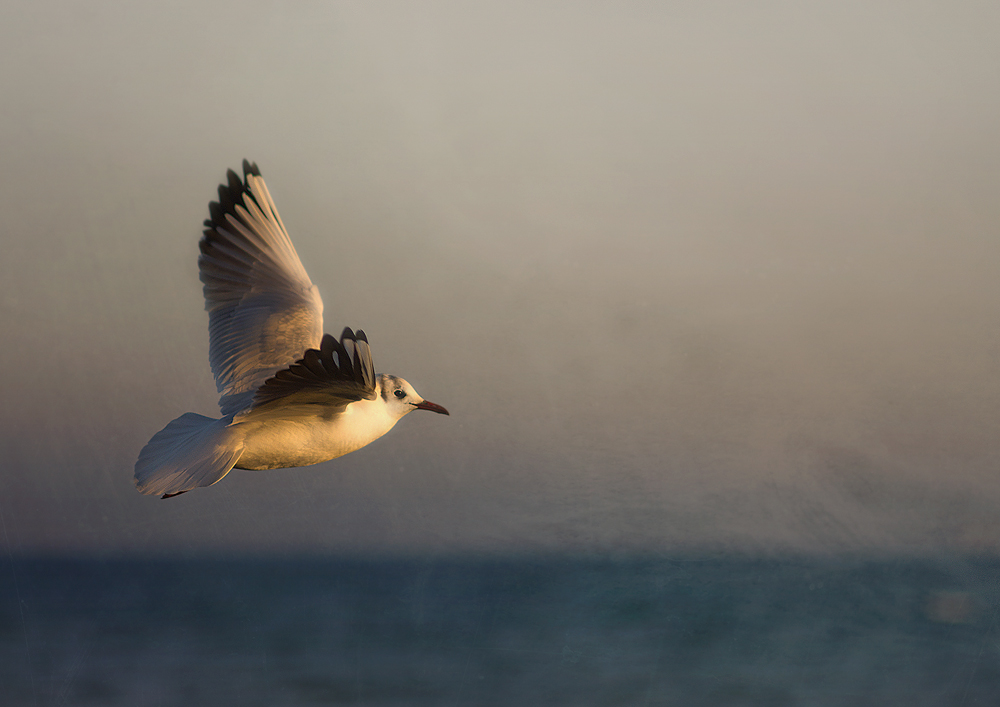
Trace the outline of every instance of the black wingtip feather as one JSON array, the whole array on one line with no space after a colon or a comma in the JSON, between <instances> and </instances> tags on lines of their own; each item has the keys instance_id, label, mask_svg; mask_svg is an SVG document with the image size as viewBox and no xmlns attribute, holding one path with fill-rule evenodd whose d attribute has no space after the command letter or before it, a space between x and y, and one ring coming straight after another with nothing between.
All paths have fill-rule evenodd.
<instances>
[{"instance_id":1,"label":"black wingtip feather","mask_svg":"<svg viewBox=\"0 0 1000 707\"><path fill-rule=\"evenodd\" d=\"M220 203L214 201L209 203L210 219L206 221L206 226L210 223L213 228L221 225L224 219L225 213Z\"/></svg>"},{"instance_id":2,"label":"black wingtip feather","mask_svg":"<svg viewBox=\"0 0 1000 707\"><path fill-rule=\"evenodd\" d=\"M220 184L218 188L219 201L218 202L223 212L231 212L236 200L234 196L230 192L228 184ZM232 174L231 169L227 174Z\"/></svg>"},{"instance_id":3,"label":"black wingtip feather","mask_svg":"<svg viewBox=\"0 0 1000 707\"><path fill-rule=\"evenodd\" d=\"M204 220L205 235L210 236L210 230L227 227L226 214L236 215L235 208L238 205L246 207L246 198L254 199L248 188L247 176L260 176L260 171L256 164L244 159L242 164L243 174L242 179L236 171L229 169L226 174L226 183L220 184L218 188L218 202L209 202L210 219Z\"/></svg>"},{"instance_id":4,"label":"black wingtip feather","mask_svg":"<svg viewBox=\"0 0 1000 707\"><path fill-rule=\"evenodd\" d=\"M330 361L330 367L323 362L324 368L329 376L337 376L336 363L333 358L333 353L338 350L339 343L330 334L324 334L320 346L320 362ZM338 353L338 359L340 358Z\"/></svg>"},{"instance_id":5,"label":"black wingtip feather","mask_svg":"<svg viewBox=\"0 0 1000 707\"><path fill-rule=\"evenodd\" d=\"M347 351L342 342L343 336L341 341L334 340L334 344L337 355L337 360L336 364L339 366L340 374L349 379L356 380L356 369Z\"/></svg>"},{"instance_id":6,"label":"black wingtip feather","mask_svg":"<svg viewBox=\"0 0 1000 707\"><path fill-rule=\"evenodd\" d=\"M349 356L343 342L347 340L368 342L364 332L360 330L356 333L346 326L340 341L329 334L323 334L319 349L308 349L300 359L286 369L278 371L259 388L254 399L254 407L258 407L292 394L312 389L320 390L334 382L351 382L352 386L340 393L340 398L347 401L374 397L374 372L369 359L362 360L360 352L355 345L354 356Z\"/></svg>"},{"instance_id":7,"label":"black wingtip feather","mask_svg":"<svg viewBox=\"0 0 1000 707\"><path fill-rule=\"evenodd\" d=\"M226 175L226 183L218 185L218 201L209 202L210 219L204 221L205 230L215 229L226 226L226 213L235 215L235 205L244 205L244 195L246 186L243 180L234 170L228 169Z\"/></svg>"},{"instance_id":8,"label":"black wingtip feather","mask_svg":"<svg viewBox=\"0 0 1000 707\"><path fill-rule=\"evenodd\" d=\"M306 368L317 377L321 377L326 375L326 370L322 362L320 350L312 349L308 349L299 363Z\"/></svg>"},{"instance_id":9,"label":"black wingtip feather","mask_svg":"<svg viewBox=\"0 0 1000 707\"><path fill-rule=\"evenodd\" d=\"M228 184L230 195L237 195L242 194L244 187L244 182L234 170L231 169L227 171Z\"/></svg>"}]
</instances>

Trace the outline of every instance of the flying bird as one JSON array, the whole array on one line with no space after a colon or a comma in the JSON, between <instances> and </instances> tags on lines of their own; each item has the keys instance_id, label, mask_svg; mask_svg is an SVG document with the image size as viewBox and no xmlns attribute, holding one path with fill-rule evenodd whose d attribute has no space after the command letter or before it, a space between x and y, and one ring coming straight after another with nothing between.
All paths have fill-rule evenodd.
<instances>
[{"instance_id":1,"label":"flying bird","mask_svg":"<svg viewBox=\"0 0 1000 707\"><path fill-rule=\"evenodd\" d=\"M198 263L209 320L209 360L220 395L221 419L188 412L169 423L143 447L134 469L137 491L167 498L220 481L232 469L263 470L311 465L336 458L361 448L387 433L402 417L416 409L448 415L446 408L423 399L405 379L375 372L366 333L345 328L339 340L323 331L323 301L302 265L256 164L243 160L243 178L229 169L228 183L218 186L219 201L208 204L211 218L205 221Z\"/></svg>"}]
</instances>

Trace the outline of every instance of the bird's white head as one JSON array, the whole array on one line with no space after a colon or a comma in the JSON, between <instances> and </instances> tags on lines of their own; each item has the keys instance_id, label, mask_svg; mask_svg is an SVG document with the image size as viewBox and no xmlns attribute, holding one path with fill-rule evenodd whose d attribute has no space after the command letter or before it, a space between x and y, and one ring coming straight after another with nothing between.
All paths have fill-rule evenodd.
<instances>
[{"instance_id":1,"label":"bird's white head","mask_svg":"<svg viewBox=\"0 0 1000 707\"><path fill-rule=\"evenodd\" d=\"M401 378L386 374L378 374L379 395L385 403L390 415L397 420L414 410L428 410L441 414L450 415L444 407L423 399L407 381Z\"/></svg>"}]
</instances>

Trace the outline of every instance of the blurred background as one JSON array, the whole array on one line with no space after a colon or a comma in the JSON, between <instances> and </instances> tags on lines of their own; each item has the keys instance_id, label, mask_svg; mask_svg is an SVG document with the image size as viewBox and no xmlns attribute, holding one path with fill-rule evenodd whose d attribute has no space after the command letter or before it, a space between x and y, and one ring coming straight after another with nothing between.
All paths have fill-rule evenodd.
<instances>
[{"instance_id":1,"label":"blurred background","mask_svg":"<svg viewBox=\"0 0 1000 707\"><path fill-rule=\"evenodd\" d=\"M193 704L233 685L204 679L176 693L193 669L214 670L219 659L248 676L242 704L516 703L513 683L550 704L653 704L705 694L706 704L861 704L867 674L883 699L992 700L997 659L992 558L1000 543L1000 329L1000 200L1000 7L991 2L939 2L289 3L11 3L0 9L0 279L1 367L0 478L3 683L25 703ZM232 473L217 485L167 502L135 493L131 468L145 441L180 413L218 414L196 258L201 222L226 170L256 160L308 272L324 298L326 331L365 328L378 370L403 376L453 416L411 415L380 441L339 460L304 469ZM350 629L370 638L372 615L412 631L400 645L453 651L428 685L378 693L386 646L372 647L343 675L278 691L247 636L281 654L271 597L353 595L376 586L391 599L343 615L369 617ZM679 636L715 636L677 650L725 672L735 664L697 647L738 644L739 625L747 629L746 655L777 645L774 682L696 683L671 694L670 648ZM503 605L566 618L547 638L516 632L524 647L555 662L537 675L494 668L502 640L457 640L445 617L458 606L478 606L468 626L518 626ZM886 668L843 646L879 645L849 611L820 629L808 617L884 579L886 615L858 600L896 632L884 645L903 662ZM152 588L169 586L213 617L241 590L257 612L232 614L214 640L189 604L150 601ZM158 689L126 688L115 658L155 643L135 675L159 671ZM814 665L842 665L827 682L789 668L801 645L832 645ZM886 673L926 675L925 665L949 666L938 693L886 684ZM124 625L156 608L167 634L103 634L118 609ZM650 665L606 694L586 687L605 666ZM614 630L643 640L620 644L585 619L625 601ZM343 657L344 645L292 642L291 655ZM721 592L718 606L665 600L667 585L682 593ZM840 589L815 605L794 599L816 591L815 572ZM435 598L421 610L392 614L416 595ZM481 670L465 664L471 644L490 657ZM278 567L289 585L263 587ZM561 679L580 692L544 692ZM731 617L703 631L702 617Z\"/></svg>"}]
</instances>

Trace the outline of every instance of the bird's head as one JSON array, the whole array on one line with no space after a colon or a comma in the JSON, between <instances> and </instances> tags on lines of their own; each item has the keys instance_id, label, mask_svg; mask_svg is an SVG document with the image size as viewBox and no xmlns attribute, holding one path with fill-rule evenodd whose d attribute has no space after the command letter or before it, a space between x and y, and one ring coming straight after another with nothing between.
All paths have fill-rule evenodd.
<instances>
[{"instance_id":1,"label":"bird's head","mask_svg":"<svg viewBox=\"0 0 1000 707\"><path fill-rule=\"evenodd\" d=\"M378 381L380 390L379 394L384 401L390 414L397 419L401 418L413 410L428 410L441 414L449 415L448 411L443 407L434 403L424 400L406 380L398 377L386 374L379 374Z\"/></svg>"}]
</instances>

